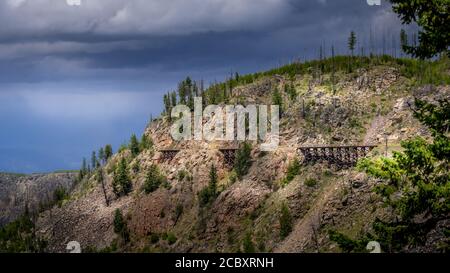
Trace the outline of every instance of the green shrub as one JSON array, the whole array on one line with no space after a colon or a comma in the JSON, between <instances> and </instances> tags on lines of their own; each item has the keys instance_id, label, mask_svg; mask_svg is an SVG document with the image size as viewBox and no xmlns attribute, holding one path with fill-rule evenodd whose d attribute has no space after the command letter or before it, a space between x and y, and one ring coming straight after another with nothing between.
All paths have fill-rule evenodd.
<instances>
[{"instance_id":1,"label":"green shrub","mask_svg":"<svg viewBox=\"0 0 450 273\"><path fill-rule=\"evenodd\" d=\"M177 222L179 218L180 218L183 213L184 209L183 204L179 203L179 205L178 203L175 209L175 222Z\"/></svg>"},{"instance_id":2,"label":"green shrub","mask_svg":"<svg viewBox=\"0 0 450 273\"><path fill-rule=\"evenodd\" d=\"M189 176L188 175L188 174L185 170L181 170L177 173L178 181L183 181L185 177Z\"/></svg>"},{"instance_id":3,"label":"green shrub","mask_svg":"<svg viewBox=\"0 0 450 273\"><path fill-rule=\"evenodd\" d=\"M359 128L363 127L361 123L358 119L354 118L351 118L349 122L349 126L352 128Z\"/></svg>"},{"instance_id":4,"label":"green shrub","mask_svg":"<svg viewBox=\"0 0 450 273\"><path fill-rule=\"evenodd\" d=\"M258 250L261 252L266 252L266 248L265 243L263 237L258 243Z\"/></svg>"},{"instance_id":5,"label":"green shrub","mask_svg":"<svg viewBox=\"0 0 450 273\"><path fill-rule=\"evenodd\" d=\"M212 194L210 192L210 188L208 187L204 187L198 194L199 202L200 206L204 206L208 204L210 204L209 203L211 199Z\"/></svg>"},{"instance_id":6,"label":"green shrub","mask_svg":"<svg viewBox=\"0 0 450 273\"><path fill-rule=\"evenodd\" d=\"M247 233L245 237L244 236L243 245L243 249L244 253L254 253L256 252L254 244L252 240L252 237L251 233Z\"/></svg>"},{"instance_id":7,"label":"green shrub","mask_svg":"<svg viewBox=\"0 0 450 273\"><path fill-rule=\"evenodd\" d=\"M328 231L330 240L337 243L340 249L344 252L350 253L351 252L362 253L367 252L366 247L370 240L371 241L369 237L365 237L360 239L354 240L345 235L340 233L333 230Z\"/></svg>"},{"instance_id":8,"label":"green shrub","mask_svg":"<svg viewBox=\"0 0 450 273\"><path fill-rule=\"evenodd\" d=\"M67 193L65 188L61 186L60 186L56 188L53 195L54 195L54 202L60 207L65 199L67 199L69 195Z\"/></svg>"},{"instance_id":9,"label":"green shrub","mask_svg":"<svg viewBox=\"0 0 450 273\"><path fill-rule=\"evenodd\" d=\"M301 166L299 161L298 158L295 158L289 165L287 171L287 173L286 178L288 182L291 182L295 177L296 176L300 174L300 172Z\"/></svg>"},{"instance_id":10,"label":"green shrub","mask_svg":"<svg viewBox=\"0 0 450 273\"><path fill-rule=\"evenodd\" d=\"M156 233L152 233L150 237L150 242L153 244L155 244L159 242L159 238L160 239L158 234Z\"/></svg>"},{"instance_id":11,"label":"green shrub","mask_svg":"<svg viewBox=\"0 0 450 273\"><path fill-rule=\"evenodd\" d=\"M305 185L309 187L313 187L317 185L317 180L313 178L309 178L305 180Z\"/></svg>"},{"instance_id":12,"label":"green shrub","mask_svg":"<svg viewBox=\"0 0 450 273\"><path fill-rule=\"evenodd\" d=\"M167 236L167 241L169 245L173 245L175 242L176 244L177 238L173 233L168 233Z\"/></svg>"},{"instance_id":13,"label":"green shrub","mask_svg":"<svg viewBox=\"0 0 450 273\"><path fill-rule=\"evenodd\" d=\"M288 180L285 176L285 178L281 179L280 184L282 188L283 186L283 188L289 184L291 182L289 181Z\"/></svg>"},{"instance_id":14,"label":"green shrub","mask_svg":"<svg viewBox=\"0 0 450 273\"><path fill-rule=\"evenodd\" d=\"M324 176L329 177L333 175L333 172L331 170L327 169L324 171Z\"/></svg>"},{"instance_id":15,"label":"green shrub","mask_svg":"<svg viewBox=\"0 0 450 273\"><path fill-rule=\"evenodd\" d=\"M290 100L294 101L296 99L297 95L297 93L293 84L293 83L289 84L285 84L285 91L289 97L290 99Z\"/></svg>"},{"instance_id":16,"label":"green shrub","mask_svg":"<svg viewBox=\"0 0 450 273\"><path fill-rule=\"evenodd\" d=\"M229 178L229 180L231 184L234 184L237 180L237 175L235 171L234 170L230 173Z\"/></svg>"},{"instance_id":17,"label":"green shrub","mask_svg":"<svg viewBox=\"0 0 450 273\"><path fill-rule=\"evenodd\" d=\"M281 214L279 219L280 227L280 235L283 240L285 238L291 233L292 229L292 223L293 221L290 213L289 208L284 202L281 208Z\"/></svg>"},{"instance_id":18,"label":"green shrub","mask_svg":"<svg viewBox=\"0 0 450 273\"><path fill-rule=\"evenodd\" d=\"M229 226L227 229L227 241L229 245L233 245L235 241L235 233L233 227Z\"/></svg>"}]
</instances>

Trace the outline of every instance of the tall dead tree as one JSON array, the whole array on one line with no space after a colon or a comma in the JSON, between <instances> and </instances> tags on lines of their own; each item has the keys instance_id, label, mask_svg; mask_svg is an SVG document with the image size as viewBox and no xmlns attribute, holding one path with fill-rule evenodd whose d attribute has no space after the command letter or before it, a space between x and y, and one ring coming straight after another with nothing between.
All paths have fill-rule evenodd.
<instances>
[{"instance_id":1,"label":"tall dead tree","mask_svg":"<svg viewBox=\"0 0 450 273\"><path fill-rule=\"evenodd\" d=\"M98 180L101 184L105 200L106 204L106 206L109 206L109 200L107 196L107 193L104 178L103 172L102 168L99 168L97 174L97 178Z\"/></svg>"},{"instance_id":2,"label":"tall dead tree","mask_svg":"<svg viewBox=\"0 0 450 273\"><path fill-rule=\"evenodd\" d=\"M334 44L331 49L332 53L332 69L331 78L333 94L334 95L336 94L335 85L335 55Z\"/></svg>"}]
</instances>

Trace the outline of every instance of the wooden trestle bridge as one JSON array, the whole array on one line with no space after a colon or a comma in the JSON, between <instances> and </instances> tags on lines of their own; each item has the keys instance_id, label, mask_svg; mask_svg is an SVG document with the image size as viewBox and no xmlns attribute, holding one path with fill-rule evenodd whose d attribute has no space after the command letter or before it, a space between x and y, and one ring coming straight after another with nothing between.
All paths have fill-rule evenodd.
<instances>
[{"instance_id":1,"label":"wooden trestle bridge","mask_svg":"<svg viewBox=\"0 0 450 273\"><path fill-rule=\"evenodd\" d=\"M170 148L168 149L162 149L158 151L161 153L161 156L159 160L161 162L169 162L173 160L180 150L181 149Z\"/></svg>"},{"instance_id":2,"label":"wooden trestle bridge","mask_svg":"<svg viewBox=\"0 0 450 273\"><path fill-rule=\"evenodd\" d=\"M297 149L303 157L304 164L323 162L336 165L340 167L347 167L354 166L359 159L366 157L369 152L377 146L375 145L325 145L321 146L302 146ZM232 146L218 148L223 155L224 168L234 168L236 153L239 148L236 144ZM161 153L160 162L169 162L173 160L180 150L181 149L171 148L169 149L163 149L159 150Z\"/></svg>"},{"instance_id":3,"label":"wooden trestle bridge","mask_svg":"<svg viewBox=\"0 0 450 273\"><path fill-rule=\"evenodd\" d=\"M224 147L219 149L219 150L223 155L223 163L225 168L231 169L234 167L236 155L236 151L240 148L237 146L233 146L235 147Z\"/></svg>"},{"instance_id":4,"label":"wooden trestle bridge","mask_svg":"<svg viewBox=\"0 0 450 273\"><path fill-rule=\"evenodd\" d=\"M377 146L375 145L348 145L340 146L329 145L325 146L303 146L298 149L304 157L304 162L307 163L326 162L330 164L334 164L341 167L347 167L355 165L359 159L366 157L369 152Z\"/></svg>"}]
</instances>

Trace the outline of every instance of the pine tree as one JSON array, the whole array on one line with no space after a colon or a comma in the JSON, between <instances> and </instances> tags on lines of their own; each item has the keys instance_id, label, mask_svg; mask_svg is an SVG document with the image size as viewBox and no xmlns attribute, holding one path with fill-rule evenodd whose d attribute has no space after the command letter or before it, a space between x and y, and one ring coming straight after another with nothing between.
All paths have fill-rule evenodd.
<instances>
[{"instance_id":1,"label":"pine tree","mask_svg":"<svg viewBox=\"0 0 450 273\"><path fill-rule=\"evenodd\" d=\"M177 104L177 97L176 92L171 92L171 103L172 107L175 107Z\"/></svg>"},{"instance_id":2,"label":"pine tree","mask_svg":"<svg viewBox=\"0 0 450 273\"><path fill-rule=\"evenodd\" d=\"M282 115L283 111L283 102L282 97L278 89L279 88L275 88L275 89L272 95L272 104L274 105L278 105L280 109L280 116Z\"/></svg>"},{"instance_id":3,"label":"pine tree","mask_svg":"<svg viewBox=\"0 0 450 273\"><path fill-rule=\"evenodd\" d=\"M292 218L290 213L289 208L284 202L281 208L281 213L279 221L280 223L280 235L282 239L286 238L292 231Z\"/></svg>"},{"instance_id":4,"label":"pine tree","mask_svg":"<svg viewBox=\"0 0 450 273\"><path fill-rule=\"evenodd\" d=\"M80 172L81 179L82 178L84 178L88 173L88 169L87 162L86 158L83 158L82 165Z\"/></svg>"},{"instance_id":5,"label":"pine tree","mask_svg":"<svg viewBox=\"0 0 450 273\"><path fill-rule=\"evenodd\" d=\"M203 78L200 82L200 90L199 90L201 98L202 97L204 97L205 88L204 87L204 82Z\"/></svg>"},{"instance_id":6,"label":"pine tree","mask_svg":"<svg viewBox=\"0 0 450 273\"><path fill-rule=\"evenodd\" d=\"M103 147L99 149L98 156L99 160L101 164L101 165L105 164L105 154L104 149Z\"/></svg>"},{"instance_id":7,"label":"pine tree","mask_svg":"<svg viewBox=\"0 0 450 273\"><path fill-rule=\"evenodd\" d=\"M179 83L178 88L179 103L185 105L186 103L186 89L185 82L183 81Z\"/></svg>"},{"instance_id":8,"label":"pine tree","mask_svg":"<svg viewBox=\"0 0 450 273\"><path fill-rule=\"evenodd\" d=\"M107 162L113 155L113 150L111 145L109 144L108 143L105 147L104 151L105 155L105 162Z\"/></svg>"},{"instance_id":9,"label":"pine tree","mask_svg":"<svg viewBox=\"0 0 450 273\"><path fill-rule=\"evenodd\" d=\"M408 37L406 31L403 29L401 29L400 36L400 40L402 51L402 52L407 53L408 43Z\"/></svg>"},{"instance_id":10,"label":"pine tree","mask_svg":"<svg viewBox=\"0 0 450 273\"><path fill-rule=\"evenodd\" d=\"M247 174L250 168L251 164L251 151L252 149L250 144L248 143L243 143L238 151L237 151L236 155L235 164L234 168L239 179L240 179L245 175Z\"/></svg>"},{"instance_id":11,"label":"pine tree","mask_svg":"<svg viewBox=\"0 0 450 273\"><path fill-rule=\"evenodd\" d=\"M170 117L171 115L171 102L170 98L168 94L165 94L163 97L164 109L166 110L164 110L167 116Z\"/></svg>"},{"instance_id":12,"label":"pine tree","mask_svg":"<svg viewBox=\"0 0 450 273\"><path fill-rule=\"evenodd\" d=\"M348 41L348 47L351 53L352 58L354 56L354 52L357 39L356 41L356 35L354 31L351 31L350 34Z\"/></svg>"},{"instance_id":13,"label":"pine tree","mask_svg":"<svg viewBox=\"0 0 450 273\"><path fill-rule=\"evenodd\" d=\"M91 157L91 162L92 170L98 169L97 168L98 162L97 158L96 153L97 152L93 151Z\"/></svg>"},{"instance_id":14,"label":"pine tree","mask_svg":"<svg viewBox=\"0 0 450 273\"><path fill-rule=\"evenodd\" d=\"M218 181L217 170L214 164L212 164L210 169L209 176L210 181L209 182L210 193L212 196L216 196L217 194L217 183Z\"/></svg>"},{"instance_id":15,"label":"pine tree","mask_svg":"<svg viewBox=\"0 0 450 273\"><path fill-rule=\"evenodd\" d=\"M204 188L198 193L200 206L204 206L213 202L216 198L218 194L217 188L217 184L218 180L217 170L214 164L212 164L210 168L209 177L209 182L208 186Z\"/></svg>"},{"instance_id":16,"label":"pine tree","mask_svg":"<svg viewBox=\"0 0 450 273\"><path fill-rule=\"evenodd\" d=\"M133 157L136 157L140 152L139 142L135 134L133 134L130 139L130 141L129 148Z\"/></svg>"},{"instance_id":17,"label":"pine tree","mask_svg":"<svg viewBox=\"0 0 450 273\"><path fill-rule=\"evenodd\" d=\"M147 173L143 188L145 193L147 194L151 193L155 191L159 188L161 184L163 184L165 179L164 178L160 173L159 168L155 165L151 165Z\"/></svg>"},{"instance_id":18,"label":"pine tree","mask_svg":"<svg viewBox=\"0 0 450 273\"><path fill-rule=\"evenodd\" d=\"M140 144L140 147L141 151L147 150L152 148L153 144L153 143L151 139L152 138L146 137L148 136L144 133L142 136Z\"/></svg>"},{"instance_id":19,"label":"pine tree","mask_svg":"<svg viewBox=\"0 0 450 273\"><path fill-rule=\"evenodd\" d=\"M118 209L116 209L113 223L114 228L114 232L120 236L125 242L128 242L129 240L129 231L126 223L121 211Z\"/></svg>"},{"instance_id":20,"label":"pine tree","mask_svg":"<svg viewBox=\"0 0 450 273\"><path fill-rule=\"evenodd\" d=\"M287 170L287 174L286 178L289 182L292 181L295 177L296 176L300 174L300 172L301 166L299 161L298 158L295 158L289 165Z\"/></svg>"},{"instance_id":21,"label":"pine tree","mask_svg":"<svg viewBox=\"0 0 450 273\"><path fill-rule=\"evenodd\" d=\"M194 81L193 84L192 90L193 96L198 97L199 95L199 90L198 85L196 81Z\"/></svg>"},{"instance_id":22,"label":"pine tree","mask_svg":"<svg viewBox=\"0 0 450 273\"><path fill-rule=\"evenodd\" d=\"M121 196L126 195L131 192L132 187L132 183L129 177L129 172L127 168L127 163L125 158L122 158L118 166L115 171L113 179L113 190L116 195L117 196Z\"/></svg>"}]
</instances>

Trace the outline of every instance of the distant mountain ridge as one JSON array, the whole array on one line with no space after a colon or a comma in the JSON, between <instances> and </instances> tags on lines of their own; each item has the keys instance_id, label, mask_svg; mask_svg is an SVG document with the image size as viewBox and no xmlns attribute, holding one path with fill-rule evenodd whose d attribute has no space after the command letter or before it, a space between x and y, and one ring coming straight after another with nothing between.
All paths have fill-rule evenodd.
<instances>
[{"instance_id":1,"label":"distant mountain ridge","mask_svg":"<svg viewBox=\"0 0 450 273\"><path fill-rule=\"evenodd\" d=\"M0 173L0 225L3 225L14 220L25 212L25 209L27 205L30 212L37 212L43 205L50 204L54 201L54 191L59 188L65 189L68 193L71 190L75 183L76 173L72 172L60 173L56 173L44 174L30 174L32 175L9 173Z\"/></svg>"}]
</instances>

